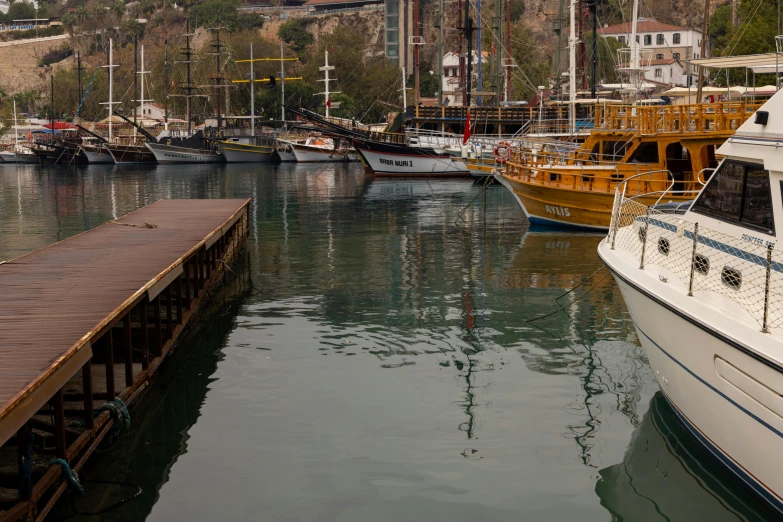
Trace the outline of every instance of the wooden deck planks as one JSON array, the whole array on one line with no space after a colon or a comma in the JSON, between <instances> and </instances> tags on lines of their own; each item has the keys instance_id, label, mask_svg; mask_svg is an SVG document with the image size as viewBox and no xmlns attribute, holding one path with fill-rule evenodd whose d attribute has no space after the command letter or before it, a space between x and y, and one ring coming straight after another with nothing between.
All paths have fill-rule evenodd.
<instances>
[{"instance_id":1,"label":"wooden deck planks","mask_svg":"<svg viewBox=\"0 0 783 522\"><path fill-rule=\"evenodd\" d=\"M0 392L0 422L19 398L40 376L49 371L78 344L83 337L93 330L132 296L154 280L192 250L199 247L206 239L246 206L248 200L161 200L115 221L0 265ZM156 228L143 227L147 222Z\"/></svg>"}]
</instances>

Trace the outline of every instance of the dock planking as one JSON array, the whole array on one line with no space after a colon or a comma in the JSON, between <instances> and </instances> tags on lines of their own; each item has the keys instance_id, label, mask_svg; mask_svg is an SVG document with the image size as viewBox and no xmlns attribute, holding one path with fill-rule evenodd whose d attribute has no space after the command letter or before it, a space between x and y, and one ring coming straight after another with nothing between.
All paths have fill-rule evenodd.
<instances>
[{"instance_id":1,"label":"dock planking","mask_svg":"<svg viewBox=\"0 0 783 522\"><path fill-rule=\"evenodd\" d=\"M202 249L206 250L242 217L246 217L248 200L230 199L226 200L161 200L114 221L42 249L0 264L0 446L13 436L20 427L90 360L93 352L91 342L104 332L146 294L152 298L181 273L182 261Z\"/></svg>"}]
</instances>

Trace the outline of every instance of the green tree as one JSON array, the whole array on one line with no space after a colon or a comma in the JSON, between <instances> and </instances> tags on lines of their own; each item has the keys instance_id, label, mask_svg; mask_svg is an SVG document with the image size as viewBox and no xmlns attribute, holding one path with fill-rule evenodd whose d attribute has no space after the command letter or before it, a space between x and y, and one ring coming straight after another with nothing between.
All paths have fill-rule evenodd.
<instances>
[{"instance_id":1,"label":"green tree","mask_svg":"<svg viewBox=\"0 0 783 522\"><path fill-rule=\"evenodd\" d=\"M718 7L710 18L710 38L713 45L712 51L714 56L731 56L775 52L775 36L777 32L777 4L768 0L753 1L743 0L740 4L738 11L739 22L735 28L731 23L731 5L726 5ZM733 84L745 84L745 71L741 69L729 69L729 81ZM726 75L723 71L715 75L714 84L720 86L726 86ZM774 75L762 75L756 77L757 83L774 82Z\"/></svg>"},{"instance_id":2,"label":"green tree","mask_svg":"<svg viewBox=\"0 0 783 522\"><path fill-rule=\"evenodd\" d=\"M293 48L296 53L303 54L309 45L313 43L314 39L313 35L307 30L305 21L301 19L291 19L280 26L278 33L279 37Z\"/></svg>"},{"instance_id":3,"label":"green tree","mask_svg":"<svg viewBox=\"0 0 783 522\"><path fill-rule=\"evenodd\" d=\"M237 8L240 4L240 0L207 0L207 1L193 6L189 12L189 16L191 23L196 27L212 27L220 25L226 27L230 32L234 32L246 29L261 27L263 20L259 15L240 13Z\"/></svg>"},{"instance_id":4,"label":"green tree","mask_svg":"<svg viewBox=\"0 0 783 522\"><path fill-rule=\"evenodd\" d=\"M75 32L77 24L77 21L74 15L70 13L67 13L62 16L61 21L64 27L67 31L69 35L71 42L71 48L74 48L74 44Z\"/></svg>"},{"instance_id":5,"label":"green tree","mask_svg":"<svg viewBox=\"0 0 783 522\"><path fill-rule=\"evenodd\" d=\"M117 26L120 26L126 11L125 3L121 0L115 0L110 6L110 12L115 18Z\"/></svg>"},{"instance_id":6,"label":"green tree","mask_svg":"<svg viewBox=\"0 0 783 522\"><path fill-rule=\"evenodd\" d=\"M15 1L10 7L6 15L7 20L31 19L36 18L36 10L33 4L21 1Z\"/></svg>"}]
</instances>

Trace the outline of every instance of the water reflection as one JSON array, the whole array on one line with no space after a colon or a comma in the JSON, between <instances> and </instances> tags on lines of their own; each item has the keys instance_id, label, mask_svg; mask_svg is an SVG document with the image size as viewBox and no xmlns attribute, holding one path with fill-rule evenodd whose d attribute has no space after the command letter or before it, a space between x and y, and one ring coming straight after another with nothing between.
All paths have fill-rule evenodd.
<instances>
[{"instance_id":1,"label":"water reflection","mask_svg":"<svg viewBox=\"0 0 783 522\"><path fill-rule=\"evenodd\" d=\"M129 439L96 463L87 475L142 483L146 496L110 514L111 520L249 520L261 513L270 520L432 520L607 519L606 510L596 503L593 491L601 468L621 461L634 429L641 429L643 411L656 388L617 288L604 273L594 250L601 236L528 230L516 203L499 187L490 187L485 200L471 180L374 180L354 165L206 166L176 167L0 170L0 259L6 259L72 235L164 197L251 197L250 234L242 264L247 284L226 307L207 313L137 412ZM83 503L101 505L125 491L92 490Z\"/></svg>"},{"instance_id":2,"label":"water reflection","mask_svg":"<svg viewBox=\"0 0 783 522\"><path fill-rule=\"evenodd\" d=\"M640 426L634 433L623 462L603 469L595 489L604 507L611 512L614 520L664 520L673 522L701 520L718 521L739 520L754 521L777 520L776 515L740 485L736 478L699 446L677 420L662 394L657 392Z\"/></svg>"}]
</instances>

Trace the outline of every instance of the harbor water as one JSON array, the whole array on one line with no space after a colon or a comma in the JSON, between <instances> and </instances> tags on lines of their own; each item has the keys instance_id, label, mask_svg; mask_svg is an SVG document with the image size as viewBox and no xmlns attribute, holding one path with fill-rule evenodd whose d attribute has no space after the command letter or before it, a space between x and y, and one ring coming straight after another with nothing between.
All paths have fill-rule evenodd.
<instances>
[{"instance_id":1,"label":"harbor water","mask_svg":"<svg viewBox=\"0 0 783 522\"><path fill-rule=\"evenodd\" d=\"M529 229L513 196L497 184L485 190L470 180L385 179L368 177L358 165L231 165L73 168L0 166L0 262L96 227L162 198L251 198L248 246L198 320L133 410L130 430L105 447L81 474L86 493L64 497L53 517L58 520L167 521L517 521L521 520L608 521L774 520L773 515L712 459L678 423L657 387L618 290L595 253L600 235Z\"/></svg>"}]
</instances>

